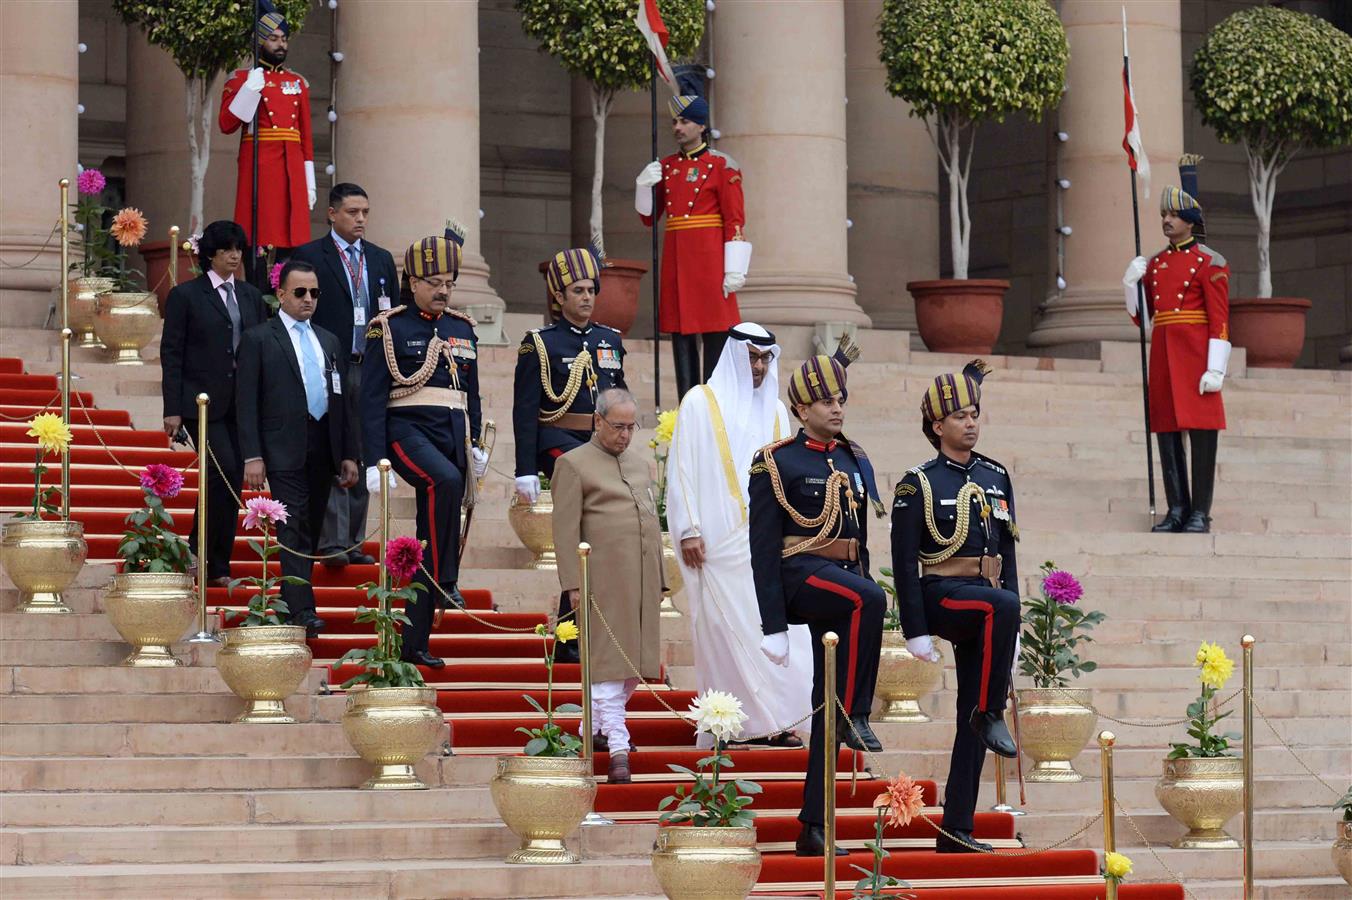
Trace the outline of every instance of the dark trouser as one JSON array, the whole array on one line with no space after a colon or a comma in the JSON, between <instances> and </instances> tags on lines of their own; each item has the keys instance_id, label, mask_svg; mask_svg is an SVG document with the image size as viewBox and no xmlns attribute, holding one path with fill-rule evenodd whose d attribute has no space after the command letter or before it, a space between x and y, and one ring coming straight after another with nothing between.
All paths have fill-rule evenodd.
<instances>
[{"instance_id":1,"label":"dark trouser","mask_svg":"<svg viewBox=\"0 0 1352 900\"><path fill-rule=\"evenodd\" d=\"M366 522L370 497L362 477L353 487L344 489L334 485L331 489L318 542L320 552L328 554L354 547L353 552L362 552L362 548L356 545L364 539L366 532ZM348 370L345 389L360 397L362 366L353 364ZM373 466L378 460L373 460L368 463ZM359 451L358 458L366 458Z\"/></svg>"},{"instance_id":2,"label":"dark trouser","mask_svg":"<svg viewBox=\"0 0 1352 900\"><path fill-rule=\"evenodd\" d=\"M446 433L433 436L421 431L392 442L390 446L390 459L397 474L416 489L416 532L419 539L426 542L424 566L434 582L449 590L458 580L461 508L466 476L455 463L454 437L448 428ZM433 604L441 600L440 593L419 592L416 605L406 611L411 623L403 632L403 650L405 654L427 650L433 616ZM426 582L426 576L419 573L415 578Z\"/></svg>"},{"instance_id":3,"label":"dark trouser","mask_svg":"<svg viewBox=\"0 0 1352 900\"><path fill-rule=\"evenodd\" d=\"M1214 491L1214 483L1218 438L1218 430L1189 430L1187 434L1192 453L1191 476L1191 493L1189 489L1189 469L1182 431L1161 432L1156 435L1168 511L1167 520L1185 520L1194 512L1209 520Z\"/></svg>"},{"instance_id":4,"label":"dark trouser","mask_svg":"<svg viewBox=\"0 0 1352 900\"><path fill-rule=\"evenodd\" d=\"M943 825L948 830L971 831L986 748L968 723L974 711L1002 711L1006 705L1015 644L1021 620L1020 600L1014 592L992 587L984 579L926 577L922 586L926 619L932 634L952 642L958 683L956 733L945 791Z\"/></svg>"},{"instance_id":5,"label":"dark trouser","mask_svg":"<svg viewBox=\"0 0 1352 900\"><path fill-rule=\"evenodd\" d=\"M207 522L207 578L230 577L229 567L234 548L239 507L232 493L241 494L243 490L243 466L240 454L235 416L232 408L222 419L207 422L207 442L220 468L207 459ZM197 437L198 420L185 418L182 425L195 442ZM195 511L190 541L195 553L197 549L197 516Z\"/></svg>"},{"instance_id":6,"label":"dark trouser","mask_svg":"<svg viewBox=\"0 0 1352 900\"><path fill-rule=\"evenodd\" d=\"M706 382L717 364L728 336L726 331L697 334L672 334L671 339L674 357L679 401L691 387ZM700 343L703 347L703 365L700 360Z\"/></svg>"},{"instance_id":7,"label":"dark trouser","mask_svg":"<svg viewBox=\"0 0 1352 900\"><path fill-rule=\"evenodd\" d=\"M322 527L327 499L333 483L333 473L327 417L317 422L307 416L307 449L304 470L267 471L268 484L272 497L286 505L289 519L277 527L277 538L283 544L299 553L314 554L317 538ZM281 595L289 610L289 621L294 623L315 613L314 588L309 584L313 573L313 561L283 549L280 555L282 575L300 577L307 582L303 585L282 583Z\"/></svg>"},{"instance_id":8,"label":"dark trouser","mask_svg":"<svg viewBox=\"0 0 1352 900\"><path fill-rule=\"evenodd\" d=\"M813 660L812 704L815 709L825 698L824 669L825 651L821 641L824 634L833 630L840 639L836 655L836 675L837 695L851 715L867 715L872 707L879 662L885 594L877 584L859 574L857 566L846 569L835 563L808 577L788 605L789 621L806 621L812 636ZM825 712L835 712L833 703L813 717L802 809L798 818L805 824L824 824L825 740ZM837 733L831 758L836 759L842 734Z\"/></svg>"}]
</instances>

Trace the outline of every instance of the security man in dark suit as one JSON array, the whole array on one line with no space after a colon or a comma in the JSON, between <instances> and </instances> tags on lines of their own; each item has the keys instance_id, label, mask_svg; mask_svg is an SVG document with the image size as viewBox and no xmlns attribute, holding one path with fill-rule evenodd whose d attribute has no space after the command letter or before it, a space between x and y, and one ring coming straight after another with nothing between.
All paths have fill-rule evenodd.
<instances>
[{"instance_id":1,"label":"security man in dark suit","mask_svg":"<svg viewBox=\"0 0 1352 900\"><path fill-rule=\"evenodd\" d=\"M557 323L527 332L520 346L514 380L513 422L516 451L515 489L521 500L533 504L541 491L540 474L552 478L556 458L591 439L596 394L609 388L627 388L623 375L624 346L618 330L590 321L601 283L601 264L588 248L559 251L546 269L546 283L563 316ZM559 646L556 661L576 663L578 651L574 642ZM559 620L570 614L571 605L565 592L559 598Z\"/></svg>"},{"instance_id":2,"label":"security man in dark suit","mask_svg":"<svg viewBox=\"0 0 1352 900\"><path fill-rule=\"evenodd\" d=\"M366 240L365 231L371 207L365 191L354 183L337 183L329 191L328 210L331 233L294 249L291 258L308 262L317 273L321 295L312 322L337 336L350 366L347 388L351 394L360 396L362 363L366 345L366 330L377 313L391 308L398 284L397 270L390 252ZM320 554L328 554L323 564L334 567L375 562L359 547L346 553L338 553L356 545L365 537L369 495L363 480L348 488L337 487L331 491L318 546Z\"/></svg>"},{"instance_id":3,"label":"security man in dark suit","mask_svg":"<svg viewBox=\"0 0 1352 900\"><path fill-rule=\"evenodd\" d=\"M241 225L222 219L207 225L199 241L199 262L203 275L173 287L166 300L160 350L162 376L163 428L173 441L184 431L195 441L198 427L196 397L201 392L209 395L207 438L220 470L208 460L207 569L205 576L212 585L225 586L229 581L229 565L235 537L238 506L232 492L242 491L242 466L236 422L236 356L244 332L267 318L267 308L258 289L235 276L249 247ZM198 531L195 514L191 533Z\"/></svg>"},{"instance_id":4,"label":"security man in dark suit","mask_svg":"<svg viewBox=\"0 0 1352 900\"><path fill-rule=\"evenodd\" d=\"M825 698L823 634L833 630L840 638L836 659L837 694L849 718L839 717L835 736L854 749L878 752L882 748L868 721L877 677L885 602L884 592L870 577L867 526L869 505L880 511L872 466L860 446L842 436L846 390L845 364L850 360L838 353L835 357L813 356L792 375L788 392L792 410L804 425L795 437L767 445L753 457L749 480L749 522L751 559L763 632L761 650L776 665L788 665L790 624L808 624L812 637L814 673L811 704L817 708ZM833 698L825 709L814 714L796 853L800 856L824 856L824 714L838 715Z\"/></svg>"},{"instance_id":5,"label":"security man in dark suit","mask_svg":"<svg viewBox=\"0 0 1352 900\"><path fill-rule=\"evenodd\" d=\"M922 429L939 454L933 459L910 470L896 486L893 503L891 542L900 616L908 650L918 658L937 660L933 634L952 642L958 679L957 727L944 803L943 830L935 842L939 853L975 852L991 846L972 839L973 817L986 749L1012 759L1018 752L1003 719L1021 618L1015 547L1018 536L1011 479L1003 465L974 451L979 435L980 387L989 366L976 359L959 374L939 375L922 400Z\"/></svg>"},{"instance_id":6,"label":"security man in dark suit","mask_svg":"<svg viewBox=\"0 0 1352 900\"><path fill-rule=\"evenodd\" d=\"M292 257L281 271L278 288L279 315L247 331L241 340L236 398L245 486L262 491L265 481L272 497L286 505L289 516L277 529L283 575L305 580L303 584L284 580L280 590L290 624L305 626L311 638L325 625L317 615L311 581L313 560L298 554L314 554L331 484L350 486L358 481L355 399L348 382L348 362L337 336L311 322L320 294L318 278L310 264Z\"/></svg>"},{"instance_id":7,"label":"security man in dark suit","mask_svg":"<svg viewBox=\"0 0 1352 900\"><path fill-rule=\"evenodd\" d=\"M463 232L448 226L446 237L427 237L413 244L405 254L401 304L376 316L367 333L368 342L363 365L362 420L367 462L367 489L379 491L379 471L371 464L382 455L390 459L396 472L416 489L417 537L427 543L426 569L443 591L420 592L403 635L403 658L434 669L444 667L444 660L429 654L429 639L434 617L433 602L444 607L443 590L452 604L462 607L464 602L457 588L462 501L487 468L487 454L479 447L481 412L477 366L477 341L472 318L449 305L462 257Z\"/></svg>"}]
</instances>

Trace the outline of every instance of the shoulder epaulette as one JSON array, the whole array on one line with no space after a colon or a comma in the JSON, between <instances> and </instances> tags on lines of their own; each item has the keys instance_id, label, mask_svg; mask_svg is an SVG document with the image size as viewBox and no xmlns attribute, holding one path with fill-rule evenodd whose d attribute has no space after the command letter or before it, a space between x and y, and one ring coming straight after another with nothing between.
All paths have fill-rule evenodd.
<instances>
[{"instance_id":1,"label":"shoulder epaulette","mask_svg":"<svg viewBox=\"0 0 1352 900\"><path fill-rule=\"evenodd\" d=\"M708 152L712 156L720 158L723 160L727 168L736 171L740 171L740 167L736 160L725 152L710 148Z\"/></svg>"},{"instance_id":2,"label":"shoulder epaulette","mask_svg":"<svg viewBox=\"0 0 1352 900\"><path fill-rule=\"evenodd\" d=\"M763 457L772 453L776 450L794 441L794 437L786 437L765 445L758 450L756 454Z\"/></svg>"},{"instance_id":3,"label":"shoulder epaulette","mask_svg":"<svg viewBox=\"0 0 1352 900\"><path fill-rule=\"evenodd\" d=\"M1208 245L1199 243L1198 247L1201 252L1208 256L1211 265L1220 267L1229 265L1227 261L1223 255L1213 248L1209 247Z\"/></svg>"},{"instance_id":4,"label":"shoulder epaulette","mask_svg":"<svg viewBox=\"0 0 1352 900\"><path fill-rule=\"evenodd\" d=\"M456 308L448 306L443 312L448 315L461 319L469 323L471 327L477 326L477 322L468 314Z\"/></svg>"},{"instance_id":5,"label":"shoulder epaulette","mask_svg":"<svg viewBox=\"0 0 1352 900\"><path fill-rule=\"evenodd\" d=\"M929 468L938 462L938 456L908 469L908 473L920 473L924 470Z\"/></svg>"},{"instance_id":6,"label":"shoulder epaulette","mask_svg":"<svg viewBox=\"0 0 1352 900\"><path fill-rule=\"evenodd\" d=\"M597 327L611 331L618 335L622 336L622 332L618 329L601 323L594 323L596 327Z\"/></svg>"},{"instance_id":7,"label":"shoulder epaulette","mask_svg":"<svg viewBox=\"0 0 1352 900\"><path fill-rule=\"evenodd\" d=\"M371 319L365 338L381 337L383 334L383 326L390 317L403 311L407 308L406 304L396 306L378 313Z\"/></svg>"},{"instance_id":8,"label":"shoulder epaulette","mask_svg":"<svg viewBox=\"0 0 1352 900\"><path fill-rule=\"evenodd\" d=\"M976 460L991 469L1002 475L1008 476L1007 470L998 462L990 458L980 454L973 452L973 455Z\"/></svg>"}]
</instances>

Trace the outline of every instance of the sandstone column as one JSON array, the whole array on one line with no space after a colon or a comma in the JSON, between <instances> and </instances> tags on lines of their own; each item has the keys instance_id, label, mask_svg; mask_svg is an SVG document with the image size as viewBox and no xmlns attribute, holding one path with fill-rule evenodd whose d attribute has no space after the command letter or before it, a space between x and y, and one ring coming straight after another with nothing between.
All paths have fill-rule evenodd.
<instances>
[{"instance_id":1,"label":"sandstone column","mask_svg":"<svg viewBox=\"0 0 1352 900\"><path fill-rule=\"evenodd\" d=\"M910 105L889 95L885 89L886 71L878 56L877 22L883 0L851 0L845 4L848 159L848 214L854 225L848 232L850 271L855 276L859 304L870 317L875 328L916 329L914 301L905 287L907 281L938 278L940 229L937 152L920 119L909 116Z\"/></svg>"},{"instance_id":2,"label":"sandstone column","mask_svg":"<svg viewBox=\"0 0 1352 900\"><path fill-rule=\"evenodd\" d=\"M869 318L855 302L856 289L848 274L845 82L845 4L840 0L724 0L717 5L717 124L723 135L718 147L736 159L745 173L747 235L755 247L747 284L737 295L744 318L768 324L811 324L824 321L869 324Z\"/></svg>"},{"instance_id":3,"label":"sandstone column","mask_svg":"<svg viewBox=\"0 0 1352 900\"><path fill-rule=\"evenodd\" d=\"M1049 296L1028 340L1029 346L1042 347L1089 341L1137 339L1137 330L1123 310L1122 272L1134 254L1130 186L1122 143L1123 127L1121 69L1122 43L1121 5L1090 0L1068 0L1060 8L1070 47L1067 88L1059 110L1059 124L1070 140L1060 146L1059 176L1071 179L1071 188L1064 192L1064 221L1074 229L1066 241L1065 292ZM1164 184L1177 183L1177 161L1183 150L1183 95L1179 0L1143 0L1127 4L1133 86L1146 151L1152 166L1151 197L1140 196L1142 251L1147 257L1164 243L1158 228L1158 195ZM1055 222L1047 228L1053 254Z\"/></svg>"},{"instance_id":4,"label":"sandstone column","mask_svg":"<svg viewBox=\"0 0 1352 900\"><path fill-rule=\"evenodd\" d=\"M339 129L337 168L343 179L362 185L378 214L372 239L391 250L401 268L403 253L414 239L442 232L446 218L454 218L466 227L465 255L454 296L455 306L468 308L480 322L479 335L484 342L500 342L504 304L489 284L489 268L480 251L480 128L478 0L434 4L415 0L343 3L342 9Z\"/></svg>"},{"instance_id":5,"label":"sandstone column","mask_svg":"<svg viewBox=\"0 0 1352 900\"><path fill-rule=\"evenodd\" d=\"M74 201L77 153L78 53L78 4L73 0L7 0L0 4L0 122L4 122L0 146L0 261L0 320L6 328L41 326L60 276L60 237L50 236L61 215L58 180L71 178L70 196Z\"/></svg>"}]
</instances>

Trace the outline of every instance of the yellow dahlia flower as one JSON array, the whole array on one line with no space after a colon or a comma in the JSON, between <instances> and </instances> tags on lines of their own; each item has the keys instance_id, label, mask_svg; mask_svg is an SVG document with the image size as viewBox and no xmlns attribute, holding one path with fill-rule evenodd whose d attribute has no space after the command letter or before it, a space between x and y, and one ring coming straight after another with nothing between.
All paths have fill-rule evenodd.
<instances>
[{"instance_id":1,"label":"yellow dahlia flower","mask_svg":"<svg viewBox=\"0 0 1352 900\"><path fill-rule=\"evenodd\" d=\"M578 639L579 634L579 630L577 625L572 621L563 621L558 624L555 629L555 640L561 642L567 642Z\"/></svg>"},{"instance_id":2,"label":"yellow dahlia flower","mask_svg":"<svg viewBox=\"0 0 1352 900\"><path fill-rule=\"evenodd\" d=\"M1114 852L1107 852L1104 857L1105 873L1109 876L1120 880L1131 874L1132 868L1132 861L1126 855Z\"/></svg>"},{"instance_id":3,"label":"yellow dahlia flower","mask_svg":"<svg viewBox=\"0 0 1352 900\"><path fill-rule=\"evenodd\" d=\"M1227 656L1221 647L1214 644L1206 659L1201 665L1200 680L1202 684L1217 690L1221 689L1233 674L1235 664Z\"/></svg>"},{"instance_id":4,"label":"yellow dahlia flower","mask_svg":"<svg viewBox=\"0 0 1352 900\"><path fill-rule=\"evenodd\" d=\"M37 438L39 446L45 451L57 453L64 452L72 440L72 433L59 414L43 413L37 415L29 422L30 428L27 432L28 436Z\"/></svg>"},{"instance_id":5,"label":"yellow dahlia flower","mask_svg":"<svg viewBox=\"0 0 1352 900\"><path fill-rule=\"evenodd\" d=\"M658 413L658 421L655 432L655 440L659 443L670 443L674 434L678 410L670 409Z\"/></svg>"}]
</instances>

